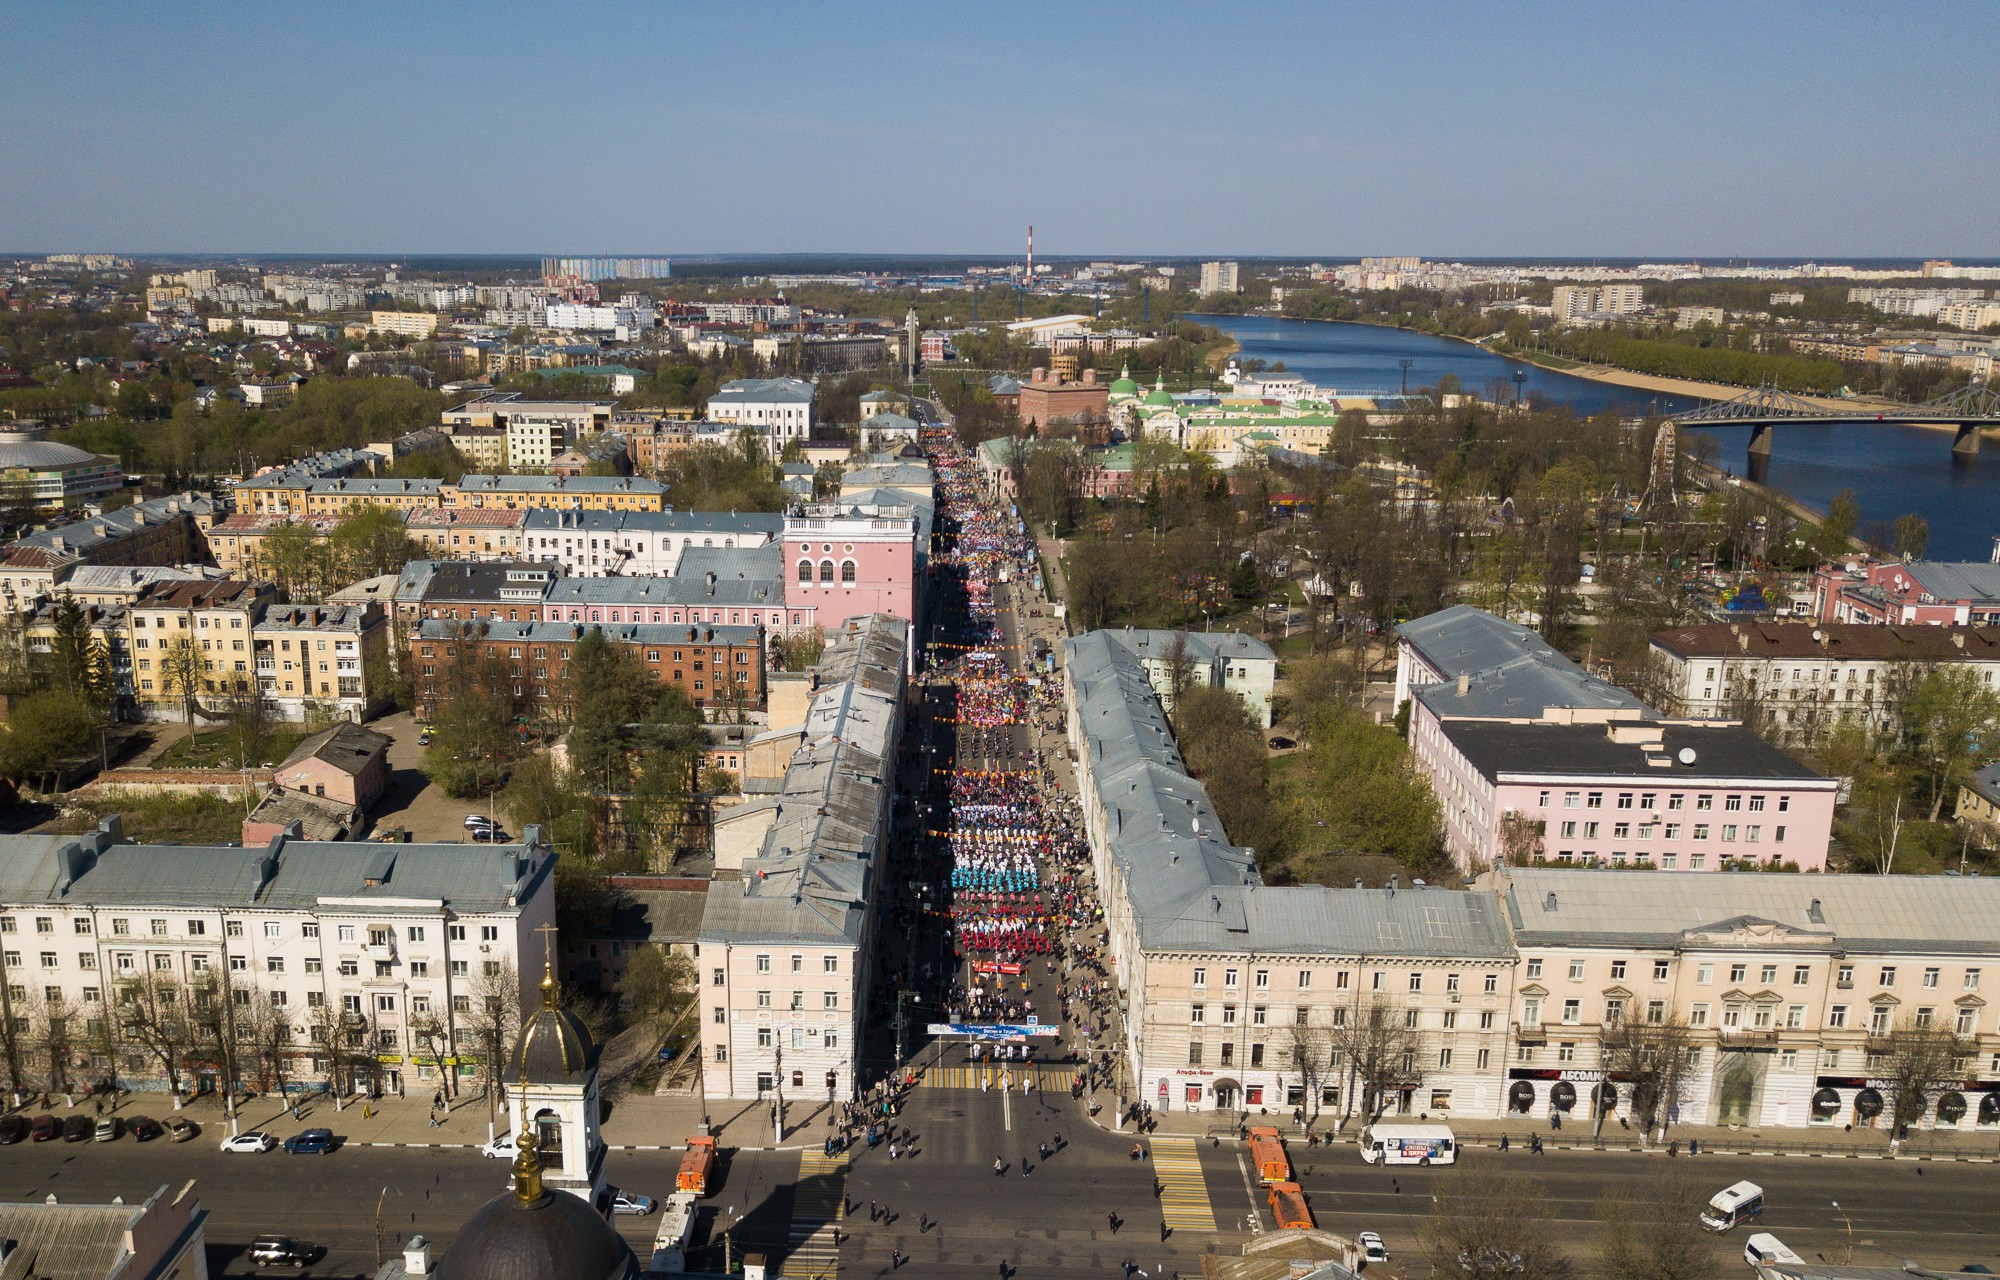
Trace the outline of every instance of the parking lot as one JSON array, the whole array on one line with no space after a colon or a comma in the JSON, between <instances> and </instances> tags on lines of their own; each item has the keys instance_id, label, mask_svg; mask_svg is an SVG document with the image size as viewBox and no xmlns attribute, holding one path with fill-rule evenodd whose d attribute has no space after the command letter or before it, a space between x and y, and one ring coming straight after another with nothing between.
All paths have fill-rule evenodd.
<instances>
[{"instance_id":1,"label":"parking lot","mask_svg":"<svg viewBox=\"0 0 2000 1280\"><path fill-rule=\"evenodd\" d=\"M401 827L411 831L411 839L418 842L458 842L470 839L463 822L467 815L487 812L486 803L450 798L427 780L420 767L424 749L418 741L422 728L410 713L402 712L372 722L367 726L392 738L388 756L391 773L389 790L372 814L372 832ZM507 833L518 836L505 814L496 808L491 815Z\"/></svg>"}]
</instances>

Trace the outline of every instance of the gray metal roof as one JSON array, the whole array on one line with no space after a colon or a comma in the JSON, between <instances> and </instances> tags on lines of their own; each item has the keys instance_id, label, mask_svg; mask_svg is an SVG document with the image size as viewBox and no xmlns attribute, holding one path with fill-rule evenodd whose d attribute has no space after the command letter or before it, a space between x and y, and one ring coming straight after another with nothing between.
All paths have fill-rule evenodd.
<instances>
[{"instance_id":1,"label":"gray metal roof","mask_svg":"<svg viewBox=\"0 0 2000 1280\"><path fill-rule=\"evenodd\" d=\"M665 487L658 481L642 477L466 474L457 485L459 492L485 494L532 493L623 494L664 495Z\"/></svg>"},{"instance_id":2,"label":"gray metal roof","mask_svg":"<svg viewBox=\"0 0 2000 1280\"><path fill-rule=\"evenodd\" d=\"M1518 723L1496 720L1443 720L1439 727L1444 736L1489 781L1588 774L1636 778L1671 786L1757 781L1834 783L1741 726L1730 724L1592 724ZM1635 728L1660 734L1656 744L1615 740L1613 729L1622 732ZM1680 762L1682 751L1692 752L1691 763Z\"/></svg>"},{"instance_id":3,"label":"gray metal roof","mask_svg":"<svg viewBox=\"0 0 2000 1280\"><path fill-rule=\"evenodd\" d=\"M1903 566L1923 591L1941 601L1975 600L1989 602L2000 598L2000 562L1944 562L1916 561Z\"/></svg>"},{"instance_id":4,"label":"gray metal roof","mask_svg":"<svg viewBox=\"0 0 2000 1280\"><path fill-rule=\"evenodd\" d=\"M1475 672L1492 668L1524 655L1537 654L1573 668L1573 664L1534 631L1469 605L1458 605L1397 625L1396 630L1403 643L1411 647L1449 681L1462 672Z\"/></svg>"},{"instance_id":5,"label":"gray metal roof","mask_svg":"<svg viewBox=\"0 0 2000 1280\"><path fill-rule=\"evenodd\" d=\"M120 1276L135 1258L127 1247L128 1233L136 1230L152 1204L68 1204L32 1202L0 1204L0 1234L9 1244L7 1273L42 1280L106 1280Z\"/></svg>"},{"instance_id":6,"label":"gray metal roof","mask_svg":"<svg viewBox=\"0 0 2000 1280\"><path fill-rule=\"evenodd\" d=\"M1637 711L1648 719L1659 714L1628 691L1590 674L1548 644L1537 633L1470 606L1459 605L1397 626L1401 639L1429 665L1442 673L1444 683L1417 687L1412 694L1439 718L1537 718L1550 707ZM1463 675L1466 691L1460 694L1456 682Z\"/></svg>"},{"instance_id":7,"label":"gray metal roof","mask_svg":"<svg viewBox=\"0 0 2000 1280\"><path fill-rule=\"evenodd\" d=\"M1638 948L1673 948L1695 935L1776 926L1765 945L1860 953L2000 954L2000 877L1683 872L1521 868L1505 872L1505 904L1520 948L1558 944Z\"/></svg>"},{"instance_id":8,"label":"gray metal roof","mask_svg":"<svg viewBox=\"0 0 2000 1280\"><path fill-rule=\"evenodd\" d=\"M1129 627L1105 632L1113 639L1143 660L1166 661L1177 636L1181 638L1187 660L1207 664L1232 659L1276 661L1276 655L1265 642L1242 632L1204 632L1163 629L1136 629Z\"/></svg>"},{"instance_id":9,"label":"gray metal roof","mask_svg":"<svg viewBox=\"0 0 2000 1280\"><path fill-rule=\"evenodd\" d=\"M2000 760L1985 766L1972 773L1966 780L1965 785L1990 804L2000 805Z\"/></svg>"},{"instance_id":10,"label":"gray metal roof","mask_svg":"<svg viewBox=\"0 0 2000 1280\"><path fill-rule=\"evenodd\" d=\"M562 510L540 509L529 511L523 528L529 533L578 532L603 535L625 532L736 535L761 534L773 539L783 532L784 518L781 514L746 512Z\"/></svg>"},{"instance_id":11,"label":"gray metal roof","mask_svg":"<svg viewBox=\"0 0 2000 1280\"><path fill-rule=\"evenodd\" d=\"M484 619L475 622L442 618L422 620L418 633L419 639L445 641L460 638L469 627L486 642L555 643L575 643L588 631L600 631L610 642L643 645L707 644L728 645L749 645L757 643L764 628L744 625L615 622L611 623L581 623L546 621L515 622Z\"/></svg>"},{"instance_id":12,"label":"gray metal roof","mask_svg":"<svg viewBox=\"0 0 2000 1280\"><path fill-rule=\"evenodd\" d=\"M35 549L60 557L79 557L128 538L149 527L156 527L176 518L217 515L216 504L209 498L189 492L155 499L23 536L12 544L8 550Z\"/></svg>"},{"instance_id":13,"label":"gray metal roof","mask_svg":"<svg viewBox=\"0 0 2000 1280\"><path fill-rule=\"evenodd\" d=\"M709 400L709 405L745 402L810 404L813 398L813 384L797 378L780 377L760 379L740 379L724 384Z\"/></svg>"}]
</instances>

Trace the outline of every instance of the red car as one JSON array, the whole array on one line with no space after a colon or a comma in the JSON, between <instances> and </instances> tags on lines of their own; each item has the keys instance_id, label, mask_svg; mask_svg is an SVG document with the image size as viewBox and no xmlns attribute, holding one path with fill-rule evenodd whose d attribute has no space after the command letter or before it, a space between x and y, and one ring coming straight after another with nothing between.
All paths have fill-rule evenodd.
<instances>
[{"instance_id":1,"label":"red car","mask_svg":"<svg viewBox=\"0 0 2000 1280\"><path fill-rule=\"evenodd\" d=\"M43 1114L34 1118L31 1125L31 1138L36 1143L57 1139L61 1133L61 1126L53 1115Z\"/></svg>"}]
</instances>

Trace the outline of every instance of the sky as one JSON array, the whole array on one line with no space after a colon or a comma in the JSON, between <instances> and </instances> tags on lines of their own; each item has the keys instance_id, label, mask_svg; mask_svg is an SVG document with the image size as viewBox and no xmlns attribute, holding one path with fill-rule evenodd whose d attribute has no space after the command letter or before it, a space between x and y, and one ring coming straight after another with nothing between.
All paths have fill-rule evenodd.
<instances>
[{"instance_id":1,"label":"sky","mask_svg":"<svg viewBox=\"0 0 2000 1280\"><path fill-rule=\"evenodd\" d=\"M1019 253L1030 222L1042 255L2000 257L2000 26L1993 3L1559 3L1005 3L590 3L247 3L0 0L0 252L113 251L132 253Z\"/></svg>"}]
</instances>

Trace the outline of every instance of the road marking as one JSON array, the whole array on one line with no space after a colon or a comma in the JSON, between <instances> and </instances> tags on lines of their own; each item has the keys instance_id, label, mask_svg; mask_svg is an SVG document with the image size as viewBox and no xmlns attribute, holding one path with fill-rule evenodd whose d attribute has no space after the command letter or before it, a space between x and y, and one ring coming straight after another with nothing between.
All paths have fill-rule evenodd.
<instances>
[{"instance_id":1,"label":"road marking","mask_svg":"<svg viewBox=\"0 0 2000 1280\"><path fill-rule=\"evenodd\" d=\"M1255 1188L1248 1170L1247 1163L1243 1154L1239 1151L1236 1156L1236 1160L1250 1206L1250 1212L1246 1218L1246 1222L1253 1236L1262 1234L1261 1215Z\"/></svg>"},{"instance_id":2,"label":"road marking","mask_svg":"<svg viewBox=\"0 0 2000 1280\"><path fill-rule=\"evenodd\" d=\"M1151 1157L1154 1175L1163 1188L1160 1201L1165 1226L1176 1230L1215 1232L1217 1227L1196 1149L1196 1141L1191 1138L1153 1138Z\"/></svg>"},{"instance_id":3,"label":"road marking","mask_svg":"<svg viewBox=\"0 0 2000 1280\"><path fill-rule=\"evenodd\" d=\"M1012 1093L1011 1088L1006 1087L1003 1077L1002 1097L1003 1105L1003 1128L1007 1131L1011 1131L1012 1127L1011 1120L1011 1099Z\"/></svg>"},{"instance_id":4,"label":"road marking","mask_svg":"<svg viewBox=\"0 0 2000 1280\"><path fill-rule=\"evenodd\" d=\"M1019 1090L1023 1063L992 1065L982 1063L935 1066L926 1069L919 1082L920 1086L950 1089L979 1089L983 1079L992 1088L1000 1088L1001 1072L1005 1070L1014 1089ZM1031 1064L1035 1092L1067 1092L1073 1079L1071 1070L1061 1065Z\"/></svg>"},{"instance_id":5,"label":"road marking","mask_svg":"<svg viewBox=\"0 0 2000 1280\"><path fill-rule=\"evenodd\" d=\"M788 1247L779 1274L799 1280L807 1276L837 1276L839 1260L834 1234L845 1217L845 1186L849 1163L845 1155L829 1157L820 1149L801 1152L799 1174L794 1189L794 1202L787 1240Z\"/></svg>"}]
</instances>

